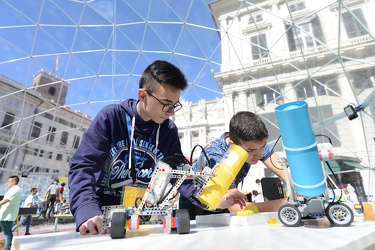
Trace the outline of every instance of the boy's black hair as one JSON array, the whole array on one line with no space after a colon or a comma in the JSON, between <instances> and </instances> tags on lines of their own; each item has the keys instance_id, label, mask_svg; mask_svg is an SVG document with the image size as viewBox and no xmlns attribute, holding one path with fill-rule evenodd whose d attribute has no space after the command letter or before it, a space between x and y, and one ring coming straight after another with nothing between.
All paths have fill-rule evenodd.
<instances>
[{"instance_id":1,"label":"boy's black hair","mask_svg":"<svg viewBox=\"0 0 375 250\"><path fill-rule=\"evenodd\" d=\"M232 141L236 144L240 144L242 142L240 141L247 142L251 141L258 142L268 138L268 131L265 125L259 116L249 111L243 111L237 113L231 118L229 128L229 136Z\"/></svg>"},{"instance_id":2,"label":"boy's black hair","mask_svg":"<svg viewBox=\"0 0 375 250\"><path fill-rule=\"evenodd\" d=\"M139 84L139 88L143 88L149 92L154 93L157 88L158 84L164 84L168 85L177 89L184 90L187 86L187 81L183 73L175 66L167 61L157 60L148 66L143 73L140 79Z\"/></svg>"}]
</instances>

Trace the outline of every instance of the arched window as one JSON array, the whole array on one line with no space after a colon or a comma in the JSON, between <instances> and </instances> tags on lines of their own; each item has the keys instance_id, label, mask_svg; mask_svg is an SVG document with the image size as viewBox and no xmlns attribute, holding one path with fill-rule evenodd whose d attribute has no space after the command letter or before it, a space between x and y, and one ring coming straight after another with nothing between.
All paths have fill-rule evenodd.
<instances>
[{"instance_id":1,"label":"arched window","mask_svg":"<svg viewBox=\"0 0 375 250\"><path fill-rule=\"evenodd\" d=\"M56 88L54 87L50 87L48 92L49 92L50 95L55 96L56 90Z\"/></svg>"}]
</instances>

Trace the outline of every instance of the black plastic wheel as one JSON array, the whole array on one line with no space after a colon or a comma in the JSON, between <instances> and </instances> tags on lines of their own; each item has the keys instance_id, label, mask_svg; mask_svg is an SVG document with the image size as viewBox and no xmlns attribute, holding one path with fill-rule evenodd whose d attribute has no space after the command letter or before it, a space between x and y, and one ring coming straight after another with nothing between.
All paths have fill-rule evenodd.
<instances>
[{"instance_id":1,"label":"black plastic wheel","mask_svg":"<svg viewBox=\"0 0 375 250\"><path fill-rule=\"evenodd\" d=\"M180 209L176 210L176 218L177 222L176 225L176 229L178 234L188 234L190 231L190 217L189 213L187 209Z\"/></svg>"},{"instance_id":2,"label":"black plastic wheel","mask_svg":"<svg viewBox=\"0 0 375 250\"><path fill-rule=\"evenodd\" d=\"M126 213L124 212L114 212L112 216L111 226L111 230L110 235L112 239L116 239L123 238L125 237L126 228L125 230L126 220Z\"/></svg>"},{"instance_id":3,"label":"black plastic wheel","mask_svg":"<svg viewBox=\"0 0 375 250\"><path fill-rule=\"evenodd\" d=\"M350 226L354 219L354 215L352 210L345 204L339 203L330 203L325 210L326 216L329 221L335 226L343 227L346 226Z\"/></svg>"},{"instance_id":4,"label":"black plastic wheel","mask_svg":"<svg viewBox=\"0 0 375 250\"><path fill-rule=\"evenodd\" d=\"M294 227L301 226L301 222L302 218L301 214L297 207L293 205L286 204L279 208L278 215L279 220L286 226L289 227Z\"/></svg>"}]
</instances>

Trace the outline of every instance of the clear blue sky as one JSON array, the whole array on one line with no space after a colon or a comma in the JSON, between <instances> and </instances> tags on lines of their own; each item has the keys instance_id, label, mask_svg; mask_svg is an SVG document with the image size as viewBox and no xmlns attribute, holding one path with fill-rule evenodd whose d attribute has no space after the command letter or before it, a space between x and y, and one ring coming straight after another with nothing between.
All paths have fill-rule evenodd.
<instances>
[{"instance_id":1,"label":"clear blue sky","mask_svg":"<svg viewBox=\"0 0 375 250\"><path fill-rule=\"evenodd\" d=\"M162 0L112 1L100 0L94 1L62 0L48 1L0 0L0 73L30 88L33 75L42 69L70 82L67 103L72 109L84 111L93 117L101 107L107 104L131 97L136 98L139 76L149 63L157 59L168 60L183 70L190 84L188 89L181 94L185 100L195 102L201 99L211 100L222 95L212 75L213 71L218 73L221 60L220 41L219 35L215 28L212 16L207 5L208 0Z\"/></svg>"}]
</instances>

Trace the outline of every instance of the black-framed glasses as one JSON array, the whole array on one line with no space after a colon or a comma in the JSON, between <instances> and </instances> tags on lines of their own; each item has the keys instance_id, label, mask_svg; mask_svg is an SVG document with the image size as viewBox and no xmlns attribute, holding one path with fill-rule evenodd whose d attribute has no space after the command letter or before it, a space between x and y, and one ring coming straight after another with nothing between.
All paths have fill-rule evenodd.
<instances>
[{"instance_id":1,"label":"black-framed glasses","mask_svg":"<svg viewBox=\"0 0 375 250\"><path fill-rule=\"evenodd\" d=\"M156 100L161 104L163 105L162 110L163 112L167 112L165 113L172 111L170 110L174 110L174 112L175 112L179 111L182 107L183 105L178 101L174 104L166 104L161 101L156 97L150 93L146 90L145 91L145 92Z\"/></svg>"}]
</instances>

